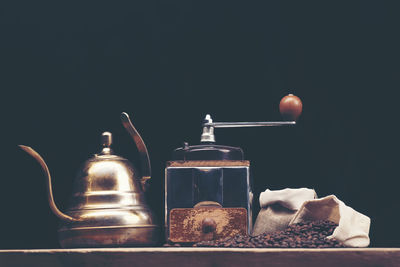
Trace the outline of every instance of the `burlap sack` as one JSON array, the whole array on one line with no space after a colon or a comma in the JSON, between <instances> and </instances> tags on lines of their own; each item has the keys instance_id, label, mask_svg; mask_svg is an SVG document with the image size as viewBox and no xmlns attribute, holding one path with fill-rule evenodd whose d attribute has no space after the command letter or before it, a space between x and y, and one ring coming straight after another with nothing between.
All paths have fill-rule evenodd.
<instances>
[{"instance_id":1,"label":"burlap sack","mask_svg":"<svg viewBox=\"0 0 400 267\"><path fill-rule=\"evenodd\" d=\"M342 242L345 246L352 247L367 247L370 242L369 236L370 218L362 214L347 206L334 195L332 195L318 199L306 201L303 204L294 216L288 225L305 221L324 220L328 220L338 224L332 235L327 238L334 238Z\"/></svg>"},{"instance_id":2,"label":"burlap sack","mask_svg":"<svg viewBox=\"0 0 400 267\"><path fill-rule=\"evenodd\" d=\"M292 189L289 188L281 190L270 190L268 189L260 194L260 205L261 209L258 215L251 235L254 236L260 235L266 233L271 233L277 231L283 230L287 227L298 210L305 201L316 198L316 194L314 190L306 188Z\"/></svg>"}]
</instances>

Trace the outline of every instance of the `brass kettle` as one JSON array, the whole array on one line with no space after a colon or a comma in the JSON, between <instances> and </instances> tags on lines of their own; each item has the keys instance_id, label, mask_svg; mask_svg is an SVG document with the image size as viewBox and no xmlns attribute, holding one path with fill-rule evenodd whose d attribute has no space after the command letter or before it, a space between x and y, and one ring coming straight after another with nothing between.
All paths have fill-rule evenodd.
<instances>
[{"instance_id":1,"label":"brass kettle","mask_svg":"<svg viewBox=\"0 0 400 267\"><path fill-rule=\"evenodd\" d=\"M74 189L69 205L64 214L56 206L53 198L50 172L45 162L39 154L30 147L20 145L21 148L37 160L41 166L47 178L47 190L50 207L54 214L62 220L58 231L59 241L63 248L90 247L152 246L158 243L159 233L159 227L156 223L153 213L146 204L143 192L146 188L146 182L151 176L151 170L149 157L146 146L139 134L130 121L128 114L122 112L121 119L124 126L135 142L141 157L142 165L142 174L140 178L137 171L128 160L114 154L111 148L112 136L109 132L102 133L102 143L103 147L100 153L95 155L84 163L75 180Z\"/></svg>"}]
</instances>

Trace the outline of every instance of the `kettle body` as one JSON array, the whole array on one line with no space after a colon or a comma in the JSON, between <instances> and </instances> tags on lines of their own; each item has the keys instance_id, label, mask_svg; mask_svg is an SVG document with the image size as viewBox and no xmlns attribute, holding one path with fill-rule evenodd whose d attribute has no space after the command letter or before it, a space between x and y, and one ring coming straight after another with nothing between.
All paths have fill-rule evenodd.
<instances>
[{"instance_id":1,"label":"kettle body","mask_svg":"<svg viewBox=\"0 0 400 267\"><path fill-rule=\"evenodd\" d=\"M111 148L112 136L109 132L102 133L102 148L100 153L95 155L86 161L80 169L74 181L73 192L70 197L66 212L61 212L56 206L53 198L50 172L43 158L31 148L26 146L19 146L25 151L36 159L41 165L47 179L48 198L50 206L55 215L61 219L58 234L60 245L64 248L93 247L114 247L147 246L157 245L159 237L159 228L153 213L146 203L143 188L143 178L132 164L126 159L114 154ZM145 181L150 178L146 175Z\"/></svg>"}]
</instances>

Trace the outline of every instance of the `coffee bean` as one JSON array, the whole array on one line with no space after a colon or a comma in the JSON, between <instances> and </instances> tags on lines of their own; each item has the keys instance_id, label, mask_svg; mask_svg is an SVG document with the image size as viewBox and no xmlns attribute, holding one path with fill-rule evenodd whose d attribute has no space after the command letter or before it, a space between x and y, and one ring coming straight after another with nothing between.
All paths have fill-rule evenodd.
<instances>
[{"instance_id":1,"label":"coffee bean","mask_svg":"<svg viewBox=\"0 0 400 267\"><path fill-rule=\"evenodd\" d=\"M335 239L327 239L327 236L331 235L338 224L325 220L321 220L319 221L303 222L291 225L285 230L268 234L264 234L254 237L238 235L232 238L218 241L204 241L196 243L194 246L201 247L227 247L260 248L266 248L270 247L281 248L326 248L330 247L341 248L345 246Z\"/></svg>"}]
</instances>

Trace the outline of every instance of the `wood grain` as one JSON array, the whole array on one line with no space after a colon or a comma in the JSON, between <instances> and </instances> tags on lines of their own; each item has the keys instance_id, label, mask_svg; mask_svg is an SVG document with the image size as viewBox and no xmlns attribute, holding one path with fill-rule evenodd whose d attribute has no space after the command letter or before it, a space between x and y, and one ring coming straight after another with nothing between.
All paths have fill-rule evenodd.
<instances>
[{"instance_id":1,"label":"wood grain","mask_svg":"<svg viewBox=\"0 0 400 267\"><path fill-rule=\"evenodd\" d=\"M344 267L348 266L355 267L361 266L365 267L372 266L400 266L400 248L394 248L330 249L249 249L197 248L115 248L113 249L63 249L41 250L6 250L0 251L0 266L4 267L27 266L55 267L60 266L94 266L98 267L105 266L147 266L177 266L181 267L188 266L192 267L209 266L227 266L231 267L238 266L256 267L261 266L321 266L325 267L336 266Z\"/></svg>"}]
</instances>

